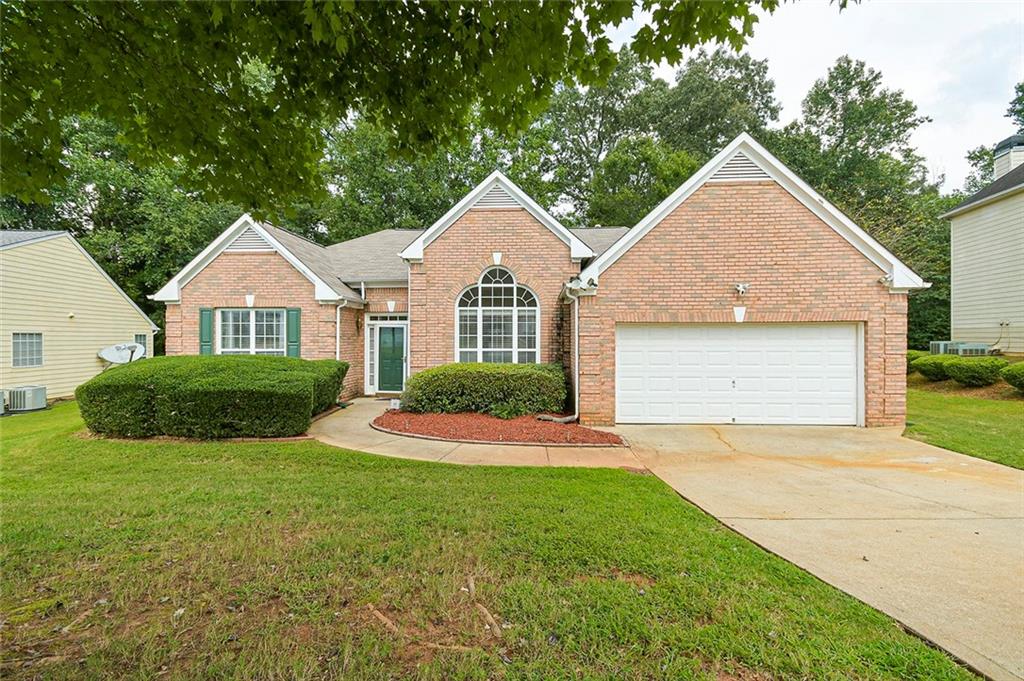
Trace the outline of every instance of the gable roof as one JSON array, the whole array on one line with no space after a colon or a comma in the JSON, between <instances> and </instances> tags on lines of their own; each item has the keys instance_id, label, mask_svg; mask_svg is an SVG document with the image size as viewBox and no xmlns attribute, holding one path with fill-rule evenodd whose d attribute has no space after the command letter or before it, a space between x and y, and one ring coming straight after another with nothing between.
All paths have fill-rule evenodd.
<instances>
[{"instance_id":1,"label":"gable roof","mask_svg":"<svg viewBox=\"0 0 1024 681\"><path fill-rule=\"evenodd\" d=\"M398 254L414 240L423 234L424 230L406 229L385 229L326 247L326 251L333 259L340 278L347 283L354 284L360 282L401 282L404 287L408 274L408 263Z\"/></svg>"},{"instance_id":2,"label":"gable roof","mask_svg":"<svg viewBox=\"0 0 1024 681\"><path fill-rule=\"evenodd\" d=\"M884 271L891 290L902 291L930 286L890 252L797 176L748 134L743 132L638 223L584 269L578 278L584 288L589 288L591 280L597 285L601 273L615 262L655 226L708 181L763 181L762 172L785 189L813 213ZM743 159L733 160L742 154Z\"/></svg>"},{"instance_id":3,"label":"gable roof","mask_svg":"<svg viewBox=\"0 0 1024 681\"><path fill-rule=\"evenodd\" d=\"M627 232L630 231L628 227L620 226L622 227L600 227L578 228L571 228L570 231L582 240L593 250L595 255L599 255L604 252Z\"/></svg>"},{"instance_id":4,"label":"gable roof","mask_svg":"<svg viewBox=\"0 0 1024 681\"><path fill-rule=\"evenodd\" d=\"M966 199L950 211L940 217L949 218L972 209L977 208L1024 189L1024 163L1011 170Z\"/></svg>"},{"instance_id":5,"label":"gable roof","mask_svg":"<svg viewBox=\"0 0 1024 681\"><path fill-rule=\"evenodd\" d=\"M0 250L5 250L58 238L65 238L69 240L92 266L106 279L113 288L149 325L152 331L159 332L159 328L137 304L123 290L76 239L69 232L48 230L0 230Z\"/></svg>"},{"instance_id":6,"label":"gable roof","mask_svg":"<svg viewBox=\"0 0 1024 681\"><path fill-rule=\"evenodd\" d=\"M244 214L223 232L158 291L149 298L157 301L168 302L179 302L181 288L200 272L221 253L226 250L241 236L245 241L245 248L236 250L272 250L277 252L302 274L314 284L316 299L320 301L346 301L362 303L361 297L339 279L330 257L324 248L288 231L255 221L249 214ZM252 239L252 235L258 236L269 248Z\"/></svg>"},{"instance_id":7,"label":"gable roof","mask_svg":"<svg viewBox=\"0 0 1024 681\"><path fill-rule=\"evenodd\" d=\"M0 230L0 248L14 247L28 243L40 241L50 238L54 238L65 234L68 232L51 230Z\"/></svg>"},{"instance_id":8,"label":"gable roof","mask_svg":"<svg viewBox=\"0 0 1024 681\"><path fill-rule=\"evenodd\" d=\"M496 170L404 249L399 253L403 259L417 261L423 258L424 249L465 213L476 205L483 207L520 207L526 210L560 239L570 247L570 257L575 260L580 260L594 256L593 251L580 239L561 224L502 173Z\"/></svg>"}]
</instances>

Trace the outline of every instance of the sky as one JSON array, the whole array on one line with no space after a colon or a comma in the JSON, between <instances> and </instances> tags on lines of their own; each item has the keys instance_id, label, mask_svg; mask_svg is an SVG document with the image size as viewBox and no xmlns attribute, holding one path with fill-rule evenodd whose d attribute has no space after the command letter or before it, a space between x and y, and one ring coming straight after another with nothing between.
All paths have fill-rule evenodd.
<instances>
[{"instance_id":1,"label":"sky","mask_svg":"<svg viewBox=\"0 0 1024 681\"><path fill-rule=\"evenodd\" d=\"M902 90L918 107L920 113L933 119L915 132L912 141L924 157L933 176L945 175L944 190L959 189L971 169L964 158L967 151L981 145L993 145L1016 131L1005 114L1015 84L1024 80L1024 0L967 0L951 1L865 0L840 12L834 4L820 0L803 0L781 6L773 15L764 14L745 50L757 59L767 59L782 109L779 125L799 117L801 101L812 84L843 54L862 60L883 74L884 87ZM609 33L617 46L627 41L647 17L639 15ZM656 67L656 75L672 82L674 69L666 63Z\"/></svg>"}]
</instances>

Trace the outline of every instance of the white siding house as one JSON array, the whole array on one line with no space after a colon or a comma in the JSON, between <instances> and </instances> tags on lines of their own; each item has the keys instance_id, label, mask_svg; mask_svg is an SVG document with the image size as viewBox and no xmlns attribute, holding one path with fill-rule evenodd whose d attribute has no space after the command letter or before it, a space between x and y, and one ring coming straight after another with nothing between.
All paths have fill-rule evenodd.
<instances>
[{"instance_id":1,"label":"white siding house","mask_svg":"<svg viewBox=\"0 0 1024 681\"><path fill-rule=\"evenodd\" d=\"M1024 136L1017 135L1002 142L997 148L996 179L946 215L951 223L951 340L986 343L1005 353L1024 353Z\"/></svg>"},{"instance_id":2,"label":"white siding house","mask_svg":"<svg viewBox=\"0 0 1024 681\"><path fill-rule=\"evenodd\" d=\"M49 399L72 396L76 387L104 369L105 364L96 354L102 347L125 342L144 342L150 353L153 347L153 335L158 329L152 322L67 232L0 230L0 390L29 385L45 385Z\"/></svg>"}]
</instances>

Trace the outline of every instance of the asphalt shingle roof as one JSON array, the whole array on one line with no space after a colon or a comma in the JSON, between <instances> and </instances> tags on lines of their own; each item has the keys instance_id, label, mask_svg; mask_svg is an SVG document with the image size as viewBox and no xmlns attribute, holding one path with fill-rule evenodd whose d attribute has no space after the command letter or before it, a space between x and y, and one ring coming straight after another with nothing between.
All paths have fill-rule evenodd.
<instances>
[{"instance_id":1,"label":"asphalt shingle roof","mask_svg":"<svg viewBox=\"0 0 1024 681\"><path fill-rule=\"evenodd\" d=\"M52 236L65 233L63 231L53 230L0 230L0 247L25 243Z\"/></svg>"},{"instance_id":2,"label":"asphalt shingle roof","mask_svg":"<svg viewBox=\"0 0 1024 681\"><path fill-rule=\"evenodd\" d=\"M341 296L356 300L360 300L360 295L345 284L339 273L338 263L324 247L286 230L264 223L261 225L290 252L301 261L337 293Z\"/></svg>"},{"instance_id":3,"label":"asphalt shingle roof","mask_svg":"<svg viewBox=\"0 0 1024 681\"><path fill-rule=\"evenodd\" d=\"M969 206L980 202L995 195L1020 186L1024 186L1024 163L1011 170L1001 177L980 190L956 206L950 213L957 212Z\"/></svg>"}]
</instances>

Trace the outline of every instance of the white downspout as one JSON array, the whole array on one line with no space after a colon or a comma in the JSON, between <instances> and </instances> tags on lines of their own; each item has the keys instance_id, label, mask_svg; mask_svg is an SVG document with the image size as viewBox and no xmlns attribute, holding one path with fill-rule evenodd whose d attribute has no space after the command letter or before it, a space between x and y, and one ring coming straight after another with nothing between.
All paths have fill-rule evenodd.
<instances>
[{"instance_id":1,"label":"white downspout","mask_svg":"<svg viewBox=\"0 0 1024 681\"><path fill-rule=\"evenodd\" d=\"M336 326L336 360L340 362L340 311L343 307L347 307L349 301L347 299L342 301L342 303L336 306L336 318L335 322Z\"/></svg>"}]
</instances>

